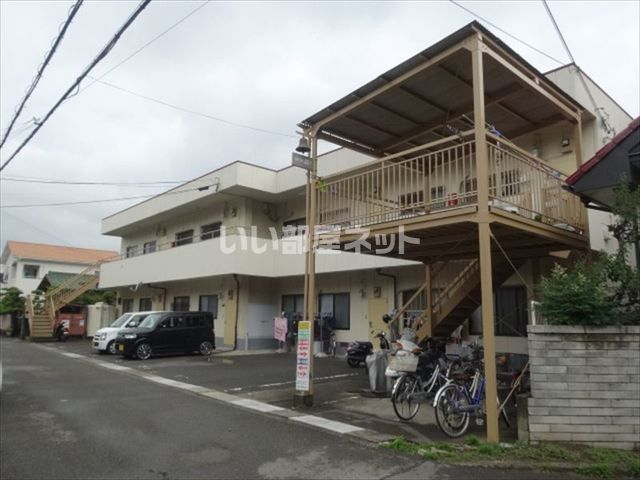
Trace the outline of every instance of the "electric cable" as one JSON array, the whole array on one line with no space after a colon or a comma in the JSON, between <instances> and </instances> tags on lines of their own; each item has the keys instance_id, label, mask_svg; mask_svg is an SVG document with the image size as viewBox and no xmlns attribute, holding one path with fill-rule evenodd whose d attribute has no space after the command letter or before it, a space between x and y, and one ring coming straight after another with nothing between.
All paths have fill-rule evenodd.
<instances>
[{"instance_id":1,"label":"electric cable","mask_svg":"<svg viewBox=\"0 0 640 480\"><path fill-rule=\"evenodd\" d=\"M574 58L554 16L546 0L541 0L559 37L568 56L572 64L576 67L578 75L582 85L586 92L589 99L607 134L614 136L616 132L614 128L609 125L608 121L602 113L600 108L598 107L594 97L585 79L581 69L576 63Z\"/></svg>"},{"instance_id":2,"label":"electric cable","mask_svg":"<svg viewBox=\"0 0 640 480\"><path fill-rule=\"evenodd\" d=\"M117 43L122 35L130 26L152 0L143 0L120 28L113 37L90 64L85 69L50 110L37 125L36 127L14 152L0 167L0 172L4 169L32 139L63 102L75 95L73 92L78 89L83 79L88 76L91 71L98 63L104 59Z\"/></svg>"},{"instance_id":3,"label":"electric cable","mask_svg":"<svg viewBox=\"0 0 640 480\"><path fill-rule=\"evenodd\" d=\"M489 25L518 42L522 44L544 56L560 65L564 65L564 62L563 62L528 43L515 36L493 23L477 14L461 4L454 0L449 0L451 3L464 10L468 13Z\"/></svg>"},{"instance_id":4,"label":"electric cable","mask_svg":"<svg viewBox=\"0 0 640 480\"><path fill-rule=\"evenodd\" d=\"M290 138L299 138L295 135L275 131L253 126L232 121L208 114L190 109L152 97L133 91L112 83L97 79L94 77L88 77L94 79L99 83L109 87L129 94L173 109L212 120L232 126L251 130L263 133Z\"/></svg>"},{"instance_id":5,"label":"electric cable","mask_svg":"<svg viewBox=\"0 0 640 480\"><path fill-rule=\"evenodd\" d=\"M187 180L181 181L136 182L120 182L98 181L73 181L49 179L10 176L1 176L0 180L5 181L27 183L52 184L59 185L98 186L110 186L133 187L165 187L173 185L182 184L187 182Z\"/></svg>"},{"instance_id":6,"label":"electric cable","mask_svg":"<svg viewBox=\"0 0 640 480\"><path fill-rule=\"evenodd\" d=\"M120 201L142 199L168 195L173 195L197 191L205 191L212 187L218 186L215 184L210 184L208 185L203 185L196 188L181 190L169 191L158 194L151 194L134 196L103 199L80 201L76 201L52 203L30 204L22 204L0 205L0 209L17 208L47 207L68 206L114 202Z\"/></svg>"},{"instance_id":7,"label":"electric cable","mask_svg":"<svg viewBox=\"0 0 640 480\"><path fill-rule=\"evenodd\" d=\"M50 232L47 232L26 221L22 218L18 216L12 214L7 211L3 212L2 211L2 215L7 215L17 221L37 232L69 246L71 247L75 247L77 246L72 244L67 240L60 238Z\"/></svg>"},{"instance_id":8,"label":"electric cable","mask_svg":"<svg viewBox=\"0 0 640 480\"><path fill-rule=\"evenodd\" d=\"M94 78L92 82L88 84L78 92L81 93L108 75L152 44L153 43L168 33L196 13L205 6L210 3L211 0L205 0L205 1L192 10L186 15L173 24L146 43L129 55L105 72L96 78Z\"/></svg>"},{"instance_id":9,"label":"electric cable","mask_svg":"<svg viewBox=\"0 0 640 480\"><path fill-rule=\"evenodd\" d=\"M5 131L4 137L0 143L0 149L4 145L9 136L14 125L21 113L26 103L32 94L41 79L45 69L49 64L73 19L85 0L78 0L70 9L67 18L59 32L50 49L46 55L44 60L39 67L35 76L32 80L31 84L27 89L23 99L15 110L13 117Z\"/></svg>"}]
</instances>

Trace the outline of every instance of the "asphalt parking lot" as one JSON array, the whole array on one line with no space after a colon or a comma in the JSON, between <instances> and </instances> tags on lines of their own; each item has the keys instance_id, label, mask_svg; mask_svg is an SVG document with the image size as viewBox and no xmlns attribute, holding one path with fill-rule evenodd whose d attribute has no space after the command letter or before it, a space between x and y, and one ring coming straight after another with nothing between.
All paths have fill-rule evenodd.
<instances>
[{"instance_id":1,"label":"asphalt parking lot","mask_svg":"<svg viewBox=\"0 0 640 480\"><path fill-rule=\"evenodd\" d=\"M292 408L294 391L296 358L294 353L286 353L242 351L216 351L210 358L197 355L156 357L143 361L96 353L88 340L72 339L65 343L48 343L49 347L132 368L154 375L264 402L286 408ZM368 393L369 383L365 368L350 368L344 358L315 358L315 402L308 412L334 420L344 422L391 436L400 436L420 442L444 440L448 439L438 430L431 405L423 404L418 414L411 422L402 422L396 417L389 399L372 396ZM502 440L513 441L517 437L515 415L512 415L512 426L502 432ZM469 432L484 437L484 427L471 424Z\"/></svg>"}]
</instances>

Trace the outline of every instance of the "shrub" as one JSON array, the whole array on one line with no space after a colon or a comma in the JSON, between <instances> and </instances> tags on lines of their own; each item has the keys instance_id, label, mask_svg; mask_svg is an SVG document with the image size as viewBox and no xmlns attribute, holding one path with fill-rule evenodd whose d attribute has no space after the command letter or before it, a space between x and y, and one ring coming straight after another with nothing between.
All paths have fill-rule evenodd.
<instances>
[{"instance_id":1,"label":"shrub","mask_svg":"<svg viewBox=\"0 0 640 480\"><path fill-rule=\"evenodd\" d=\"M611 312L613 305L609 297L605 283L605 273L600 265L588 265L584 262L579 262L570 270L556 264L549 276L542 279L539 289L542 298L537 310L545 317L548 324L563 325L586 325L599 326L609 324L611 320Z\"/></svg>"}]
</instances>

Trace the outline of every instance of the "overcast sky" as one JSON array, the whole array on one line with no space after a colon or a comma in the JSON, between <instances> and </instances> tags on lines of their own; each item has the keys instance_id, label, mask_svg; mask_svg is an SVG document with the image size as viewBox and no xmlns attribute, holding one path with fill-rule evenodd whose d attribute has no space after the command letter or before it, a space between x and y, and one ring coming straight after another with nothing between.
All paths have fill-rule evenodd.
<instances>
[{"instance_id":1,"label":"overcast sky","mask_svg":"<svg viewBox=\"0 0 640 480\"><path fill-rule=\"evenodd\" d=\"M295 134L296 123L473 20L473 16L450 2L264 2L211 2L167 34L104 78L115 85L216 117L285 134L275 135L239 128L162 106L98 83L65 103L2 175L74 180L137 182L187 180L238 159L278 169L287 165L297 140L283 136ZM549 2L577 63L634 118L639 113L640 2L635 1ZM0 124L4 130L73 1L4 1L0 1ZM19 146L29 119L42 117L132 12L138 2L85 1L43 78L15 127L18 132L1 150L2 162ZM100 219L136 202L131 200L91 205L1 210L0 245L9 239L98 248L119 248L119 239L100 235ZM541 2L498 2L462 1L463 5L500 27L563 62L570 62ZM137 187L47 185L1 181L1 205L62 202L136 196L163 191L157 188ZM99 76L198 6L200 2L154 0L93 74ZM485 25L541 71L551 70L559 64Z\"/></svg>"}]
</instances>

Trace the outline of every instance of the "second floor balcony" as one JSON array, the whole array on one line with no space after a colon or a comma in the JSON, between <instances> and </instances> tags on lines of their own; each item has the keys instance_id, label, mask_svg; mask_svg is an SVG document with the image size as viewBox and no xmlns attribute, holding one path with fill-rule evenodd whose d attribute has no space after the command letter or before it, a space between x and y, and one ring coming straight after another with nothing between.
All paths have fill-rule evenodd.
<instances>
[{"instance_id":1,"label":"second floor balcony","mask_svg":"<svg viewBox=\"0 0 640 480\"><path fill-rule=\"evenodd\" d=\"M584 235L586 227L586 211L577 196L565 190L564 174L510 142L493 133L487 133L488 171L479 171L476 159L476 143L472 130L426 145L418 155L373 162L367 167L346 174L324 179L319 186L319 223L344 229L366 227L449 211L453 212L463 208L478 205L478 175L487 175L489 186L489 205L492 210L504 212L555 227L563 231Z\"/></svg>"}]
</instances>

